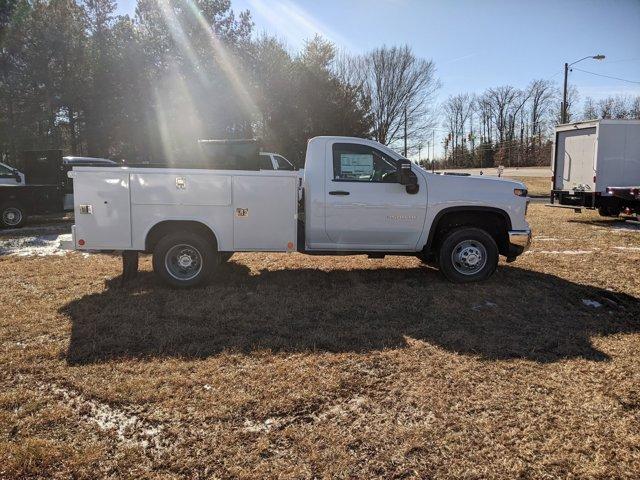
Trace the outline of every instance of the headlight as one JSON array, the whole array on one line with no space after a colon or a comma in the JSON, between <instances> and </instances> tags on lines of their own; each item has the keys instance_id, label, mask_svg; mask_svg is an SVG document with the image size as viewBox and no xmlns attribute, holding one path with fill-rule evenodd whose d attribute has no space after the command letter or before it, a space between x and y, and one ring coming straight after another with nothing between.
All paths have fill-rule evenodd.
<instances>
[{"instance_id":1,"label":"headlight","mask_svg":"<svg viewBox=\"0 0 640 480\"><path fill-rule=\"evenodd\" d=\"M528 192L526 188L515 188L514 191L514 193L516 196L525 197L527 196Z\"/></svg>"}]
</instances>

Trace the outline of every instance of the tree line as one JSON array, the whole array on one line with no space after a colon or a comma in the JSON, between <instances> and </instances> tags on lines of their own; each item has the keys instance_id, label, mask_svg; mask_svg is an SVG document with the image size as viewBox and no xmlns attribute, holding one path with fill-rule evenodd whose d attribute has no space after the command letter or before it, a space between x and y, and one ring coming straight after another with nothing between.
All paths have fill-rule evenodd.
<instances>
[{"instance_id":1,"label":"tree line","mask_svg":"<svg viewBox=\"0 0 640 480\"><path fill-rule=\"evenodd\" d=\"M250 11L234 12L229 0L138 0L134 16L116 15L116 0L4 0L0 5L0 155L5 162L16 158L22 150L61 149L67 154L105 157L132 162L178 162L194 148L198 139L225 138L259 138L264 149L277 151L302 166L307 139L317 135L344 135L375 139L418 159L427 142L441 144L444 152L437 166L547 165L549 161L553 126L558 123L560 96L558 86L547 80L534 80L524 90L507 85L488 89L480 95L464 94L451 96L438 106L436 96L440 86L434 61L417 57L409 46L381 46L359 56L339 51L335 45L319 36L309 39L301 51L293 52L274 36L255 36ZM568 103L570 119L597 118L639 118L640 98L612 97L597 101L586 98L583 112L579 112L577 89L570 87Z\"/></svg>"},{"instance_id":2,"label":"tree line","mask_svg":"<svg viewBox=\"0 0 640 480\"><path fill-rule=\"evenodd\" d=\"M429 125L433 96L438 86L433 62L417 58L409 47L381 47L359 57L340 54L332 43L318 36L308 41L302 51L293 53L278 39L265 35L255 38L250 12L233 12L229 0L138 0L134 16L117 15L115 0L5 0L0 8L0 151L4 159L16 158L21 150L62 148L65 154L107 157L135 162L177 161L194 147L198 139L223 138L260 138L263 148L279 152L302 164L307 138L318 135L345 135L377 139L386 144L397 142L403 132L405 113L413 134Z\"/></svg>"},{"instance_id":3,"label":"tree line","mask_svg":"<svg viewBox=\"0 0 640 480\"><path fill-rule=\"evenodd\" d=\"M560 122L560 106L562 95L559 88L549 80L540 79L532 81L524 90L507 85L488 89L480 95L461 94L448 97L442 106L444 136L443 141L444 157L436 163L435 168L512 166L538 166L549 165L554 127ZM611 96L597 101L587 96L581 113L578 108L578 92L574 86L569 86L567 99L568 121L600 119L640 119L640 96ZM423 166L433 166L429 160L423 160Z\"/></svg>"}]
</instances>

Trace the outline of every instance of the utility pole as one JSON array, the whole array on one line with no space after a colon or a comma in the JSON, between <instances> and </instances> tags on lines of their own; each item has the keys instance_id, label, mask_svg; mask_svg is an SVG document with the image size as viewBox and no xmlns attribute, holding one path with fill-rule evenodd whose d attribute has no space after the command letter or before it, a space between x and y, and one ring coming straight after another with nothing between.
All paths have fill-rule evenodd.
<instances>
[{"instance_id":1,"label":"utility pole","mask_svg":"<svg viewBox=\"0 0 640 480\"><path fill-rule=\"evenodd\" d=\"M405 105L404 112L404 156L406 159L407 155L407 108Z\"/></svg>"},{"instance_id":2,"label":"utility pole","mask_svg":"<svg viewBox=\"0 0 640 480\"><path fill-rule=\"evenodd\" d=\"M567 88L568 76L569 64L565 62L564 67L564 80L563 97L561 113L561 124L565 124L567 121Z\"/></svg>"},{"instance_id":3,"label":"utility pole","mask_svg":"<svg viewBox=\"0 0 640 480\"><path fill-rule=\"evenodd\" d=\"M568 89L568 77L569 67L577 63L587 59L592 59L600 61L606 59L605 55L601 54L599 54L592 56L587 56L572 63L571 64L567 63L564 64L564 78L563 99L561 107L561 124L567 123L568 119L568 107L567 103Z\"/></svg>"},{"instance_id":4,"label":"utility pole","mask_svg":"<svg viewBox=\"0 0 640 480\"><path fill-rule=\"evenodd\" d=\"M432 172L436 171L435 170L434 161L435 163L435 130L432 130L432 143L431 141L432 149L432 157L431 155L432 163Z\"/></svg>"}]
</instances>

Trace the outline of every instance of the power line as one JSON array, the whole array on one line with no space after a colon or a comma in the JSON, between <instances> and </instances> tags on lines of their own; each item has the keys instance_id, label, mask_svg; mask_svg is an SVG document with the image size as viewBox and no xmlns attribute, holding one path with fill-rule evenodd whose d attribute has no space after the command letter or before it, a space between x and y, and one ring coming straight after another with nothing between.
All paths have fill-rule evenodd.
<instances>
[{"instance_id":1,"label":"power line","mask_svg":"<svg viewBox=\"0 0 640 480\"><path fill-rule=\"evenodd\" d=\"M580 69L578 68L572 67L573 70L576 70L585 73L591 74L596 76L608 78L626 82L636 84L640 84L640 81L635 81L621 78L604 74L601 74Z\"/></svg>"}]
</instances>

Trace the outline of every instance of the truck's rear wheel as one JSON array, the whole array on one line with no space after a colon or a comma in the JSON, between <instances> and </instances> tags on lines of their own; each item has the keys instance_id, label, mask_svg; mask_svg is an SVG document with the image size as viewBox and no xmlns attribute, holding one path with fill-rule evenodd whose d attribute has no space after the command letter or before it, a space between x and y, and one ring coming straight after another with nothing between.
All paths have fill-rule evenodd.
<instances>
[{"instance_id":1,"label":"truck's rear wheel","mask_svg":"<svg viewBox=\"0 0 640 480\"><path fill-rule=\"evenodd\" d=\"M449 280L456 283L465 283L483 280L491 276L497 267L499 254L496 243L492 236L482 229L469 227L461 227L453 230L448 233L441 244L438 254L438 261L441 272Z\"/></svg>"},{"instance_id":2,"label":"truck's rear wheel","mask_svg":"<svg viewBox=\"0 0 640 480\"><path fill-rule=\"evenodd\" d=\"M18 228L24 225L27 218L27 214L24 208L19 203L4 203L0 208L0 225L5 228Z\"/></svg>"},{"instance_id":3,"label":"truck's rear wheel","mask_svg":"<svg viewBox=\"0 0 640 480\"><path fill-rule=\"evenodd\" d=\"M598 212L600 216L611 217L617 217L620 215L621 211L622 210L618 207L612 206L602 206L598 208Z\"/></svg>"},{"instance_id":4,"label":"truck's rear wheel","mask_svg":"<svg viewBox=\"0 0 640 480\"><path fill-rule=\"evenodd\" d=\"M188 232L177 232L165 236L160 239L153 250L153 264L154 272L166 283L175 287L184 288L198 286L208 281L217 262L217 253L209 241L196 233Z\"/></svg>"}]
</instances>

